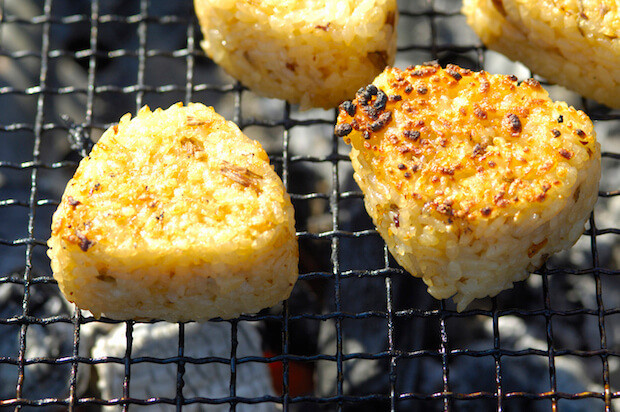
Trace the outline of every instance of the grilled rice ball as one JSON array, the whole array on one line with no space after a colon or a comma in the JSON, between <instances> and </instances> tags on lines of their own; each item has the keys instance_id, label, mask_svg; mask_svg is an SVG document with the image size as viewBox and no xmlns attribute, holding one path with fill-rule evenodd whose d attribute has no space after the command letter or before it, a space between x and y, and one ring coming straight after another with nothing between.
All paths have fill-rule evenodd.
<instances>
[{"instance_id":1,"label":"grilled rice ball","mask_svg":"<svg viewBox=\"0 0 620 412\"><path fill-rule=\"evenodd\" d=\"M469 24L487 47L504 54L511 59L521 61L533 71L551 81L576 91L586 97L596 100L613 108L620 108L620 20L620 3L615 0L464 0L463 10Z\"/></svg>"},{"instance_id":2,"label":"grilled rice ball","mask_svg":"<svg viewBox=\"0 0 620 412\"><path fill-rule=\"evenodd\" d=\"M398 16L396 0L264 0L260 1L232 0L194 0L195 8L201 27L204 39L201 44L207 55L232 76L260 95L287 100L292 103L298 103L303 110L314 107L333 108L350 96L359 88L367 84L389 64L393 63L396 51L396 27Z\"/></svg>"},{"instance_id":3,"label":"grilled rice ball","mask_svg":"<svg viewBox=\"0 0 620 412\"><path fill-rule=\"evenodd\" d=\"M350 157L355 171L354 177L363 191L366 208L394 257L410 273L423 278L431 295L439 299L452 297L462 311L473 299L496 295L541 266L550 254L572 246L580 236L597 197L600 174L600 151L591 120L582 112L552 100L536 80L530 79L518 84L516 77L469 71L450 64L445 70L434 63L401 70L389 67L369 86L358 91L354 101L341 104L335 133L352 145Z\"/></svg>"},{"instance_id":4,"label":"grilled rice ball","mask_svg":"<svg viewBox=\"0 0 620 412\"><path fill-rule=\"evenodd\" d=\"M234 123L227 121L212 109L201 104L183 105L179 103L166 110L142 108L134 119L128 114L104 133L88 157L82 160L74 176L69 182L52 222L52 235L48 243L53 273L67 299L98 317L102 314L115 319L161 319L171 321L206 320L215 317L232 318L243 312L254 312L273 305L289 296L298 275L298 247L295 235L293 208L288 195L259 143L246 137Z\"/></svg>"}]
</instances>

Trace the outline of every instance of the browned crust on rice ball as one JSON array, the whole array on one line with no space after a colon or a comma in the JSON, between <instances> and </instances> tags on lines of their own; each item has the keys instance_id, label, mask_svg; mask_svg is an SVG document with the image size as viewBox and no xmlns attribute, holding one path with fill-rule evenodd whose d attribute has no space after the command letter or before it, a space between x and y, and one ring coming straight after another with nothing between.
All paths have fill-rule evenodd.
<instances>
[{"instance_id":1,"label":"browned crust on rice ball","mask_svg":"<svg viewBox=\"0 0 620 412\"><path fill-rule=\"evenodd\" d=\"M475 298L495 295L540 266L550 254L572 246L581 234L586 220L596 200L600 175L600 150L591 121L585 114L561 102L553 102L538 82L530 79L518 84L516 77L475 72L449 64L445 69L431 63L406 69L388 68L369 86L359 90L354 100L341 105L335 133L352 145L351 156L356 180L364 192L366 208L397 261L412 274L423 278L435 298L454 297L460 311Z\"/></svg>"},{"instance_id":2,"label":"browned crust on rice ball","mask_svg":"<svg viewBox=\"0 0 620 412\"><path fill-rule=\"evenodd\" d=\"M314 107L333 108L354 93L356 89L368 83L388 65L393 63L396 52L396 27L398 20L397 0L345 0L335 1L277 0L249 1L193 0L204 38L201 45L207 54L229 74L260 95L283 99L300 105L303 110Z\"/></svg>"},{"instance_id":3,"label":"browned crust on rice ball","mask_svg":"<svg viewBox=\"0 0 620 412\"><path fill-rule=\"evenodd\" d=\"M199 104L183 105L179 103L166 110L143 108L134 119L127 115L105 132L88 157L82 160L74 176L69 182L53 220L48 252L54 276L67 299L98 317L102 314L115 319L162 319L170 321L206 320L215 317L228 318L274 305L289 296L298 274L298 248L295 233L293 208L288 195L259 143L246 137L233 122L228 122L209 107Z\"/></svg>"}]
</instances>

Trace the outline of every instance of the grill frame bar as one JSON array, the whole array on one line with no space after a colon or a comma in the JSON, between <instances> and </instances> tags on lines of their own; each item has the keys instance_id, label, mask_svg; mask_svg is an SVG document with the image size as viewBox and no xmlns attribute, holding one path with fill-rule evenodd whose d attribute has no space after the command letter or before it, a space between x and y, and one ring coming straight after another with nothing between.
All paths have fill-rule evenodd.
<instances>
[{"instance_id":1,"label":"grill frame bar","mask_svg":"<svg viewBox=\"0 0 620 412\"><path fill-rule=\"evenodd\" d=\"M500 412L510 398L550 400L552 410L556 411L560 400L595 398L603 400L606 412L612 410L612 399L620 398L620 392L611 392L609 356L620 357L619 350L608 349L606 317L620 313L620 308L604 308L601 276L619 275L618 270L599 266L597 237L603 235L620 236L619 228L597 228L593 212L585 236L591 237L592 269L542 269L538 275L542 277L543 310L498 309L497 298L492 298L492 310L472 310L460 313L450 310L443 300L437 309L394 310L392 277L403 275L403 270L395 267L384 245L384 268L372 270L340 270L340 239L378 235L374 230L347 231L340 228L340 202L345 199L361 199L360 191L342 191L339 177L340 163L350 161L339 150L337 138L333 138L331 152L326 156L292 155L290 147L290 132L292 128L333 123L323 119L297 120L291 114L291 105L285 104L281 119L258 120L243 118L242 111L244 87L238 83L223 85L195 84L194 71L197 57L205 54L195 46L197 26L193 16L150 16L148 0L139 0L139 13L128 16L100 14L100 0L92 0L90 13L56 17L52 15L53 0L45 0L43 14L29 19L0 13L0 33L5 24L41 25L42 49L11 52L0 48L0 57L12 59L37 58L41 61L38 85L25 89L10 86L0 87L0 95L36 96L35 123L15 123L0 125L0 132L29 131L34 137L32 160L26 162L0 161L0 168L30 172L30 195L27 202L12 198L0 200L0 207L20 207L28 209L27 238L0 239L1 246L26 247L24 276L0 273L0 282L24 285L22 315L0 320L0 325L20 325L18 357L0 355L0 364L17 365L18 375L14 399L0 399L0 406L34 406L61 405L73 410L84 405L121 405L125 412L131 405L166 404L175 405L177 410L194 403L229 404L232 412L238 403L275 402L287 410L295 404L307 402L331 406L340 411L346 404L377 400L388 401L391 410L397 410L400 400L439 400L444 411L452 410L455 402L472 399L494 399ZM58 199L37 199L39 171L77 167L76 162L66 161L47 163L40 161L43 132L68 129L65 125L45 121L47 96L86 94L84 130L104 129L111 125L98 123L94 119L96 96L103 93L135 94L135 109L140 109L147 93L164 93L183 90L185 103L191 102L195 93L209 91L233 95L233 121L243 129L252 126L276 128L283 126L281 155L270 156L273 162L281 165L284 186L290 188L290 165L299 162L331 164L332 188L329 193L291 194L293 200L325 199L328 203L332 219L331 230L319 233L298 232L299 239L328 240L330 245L331 272L313 272L301 274L300 280L334 279L335 311L329 313L292 315L288 303L284 302L282 313L277 315L266 314L248 315L229 321L232 333L230 358L197 359L185 356L185 324L179 323L178 352L176 357L161 359L132 356L134 321L120 322L108 319L95 320L76 311L70 316L34 317L30 315L30 288L35 285L56 283L50 276L37 276L32 273L32 255L34 247L45 247L45 240L34 237L34 224L37 208L58 205ZM566 355L601 358L604 392L567 393L558 391L555 358ZM550 391L537 393L505 391L502 384L502 357L544 356L548 359ZM290 322L299 319L336 320L336 355L301 356L290 353ZM79 355L80 327L90 322L125 323L127 349L123 358L93 359ZM268 319L281 321L282 354L271 357L237 357L237 322ZM335 363L337 372L336 395L328 397L290 395L290 361L312 362L325 359ZM236 383L237 365L249 362L273 363L283 362L283 395L247 399L237 396ZM177 363L176 398L135 399L131 397L132 364L141 363ZM458 356L492 357L495 365L495 392L455 393L450 390L450 361ZM353 359L385 359L389 361L389 393L352 396L344 393L344 362ZM502 349L499 328L499 318L506 315L545 316L547 351L532 349L521 351ZM22 396L26 366L39 363L71 364L68 398L27 399ZM123 398L105 400L78 396L78 368L103 362L115 362L124 365ZM566 311L554 309L549 290L549 277L575 274L594 276L596 288L597 308ZM30 325L47 325L60 322L74 324L72 356L54 358L26 358L26 333ZM432 393L397 393L397 361L426 356L441 359L443 391ZM216 399L184 397L185 364L211 363L230 364L229 397ZM555 349L553 327L554 316L596 315L600 337L600 349L591 351ZM343 347L342 320L384 318L388 326L388 348L380 353L345 353ZM340 299L343 279L384 276L386 292L386 311L343 312ZM472 316L491 316L493 323L493 348L488 350L450 349L447 319ZM443 52L464 53L476 51L479 68L485 67L484 48L481 44L466 46L438 44L437 18L457 17L459 13L436 10L435 0L428 0L428 10L417 12L401 10L401 18L429 18L431 43L399 46L399 52L424 51L437 59ZM396 348L394 341L394 321L400 318L437 318L440 331L440 344L437 350L402 351ZM88 87L83 88L71 86L56 88L48 87L49 60L64 56L88 60ZM138 61L136 84L130 86L96 85L97 58L136 57ZM145 83L147 59L154 57L186 58L186 84L170 84L153 87ZM99 24L117 22L137 25L139 48L135 51L120 49L105 52L98 49ZM50 48L51 25L90 22L89 49L75 52ZM170 51L148 49L148 24L186 24L188 41L185 49ZM582 102L594 121L620 120L620 114L588 110L589 102ZM600 198L620 196L620 190L600 191ZM620 161L620 153L604 152L602 157ZM4 11L5 0L1 0L0 5Z\"/></svg>"}]
</instances>

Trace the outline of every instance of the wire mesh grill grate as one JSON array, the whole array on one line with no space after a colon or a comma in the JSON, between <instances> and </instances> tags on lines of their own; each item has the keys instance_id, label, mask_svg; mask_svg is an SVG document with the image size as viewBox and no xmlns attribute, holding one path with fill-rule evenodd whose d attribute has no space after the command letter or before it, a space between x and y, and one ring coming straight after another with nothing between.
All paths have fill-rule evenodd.
<instances>
[{"instance_id":1,"label":"wire mesh grill grate","mask_svg":"<svg viewBox=\"0 0 620 412\"><path fill-rule=\"evenodd\" d=\"M395 264L372 226L351 224L349 205L361 205L362 193L350 183L350 164L345 147L329 132L336 113L312 111L304 115L288 104L259 98L220 72L214 79L201 69L211 65L199 47L200 35L190 4L168 5L161 1L1 1L0 9L0 106L6 115L0 115L0 237L0 285L17 288L18 309L0 312L0 337L16 330L14 350L0 343L0 384L0 408L94 410L106 405L128 410L138 405L165 405L178 410L222 404L231 411L268 403L286 410L517 410L524 405L535 405L531 410L594 410L612 410L620 395L616 389L620 378L620 304L611 292L616 284L620 229L617 220L610 225L596 226L609 210L595 208L584 236L587 261L546 266L532 277L537 294L528 304L509 299L508 294L527 295L524 285L458 314L450 302L403 300L403 286L415 282ZM319 295L325 304L298 308L292 298L277 311L265 311L230 321L212 320L229 328L230 346L227 356L192 356L186 343L189 324L179 324L174 355L162 357L134 355L134 336L139 323L94 318L79 312L39 312L38 290L57 288L44 255L51 214L58 204L63 185L78 165L78 150L67 150L67 135L79 131L95 138L127 111L135 112L145 104L166 107L177 101L206 101L253 137L278 136L266 146L303 221L297 225L303 261L300 284ZM452 28L465 25L457 2L447 0L402 1L398 64L436 60L482 69L499 59L471 35L460 38ZM580 98L575 101L595 120L603 141L603 174L611 183L601 188L599 204L618 204L620 182L612 176L620 164L620 114ZM280 365L281 392L250 397L240 394L238 372L248 364ZM125 326L123 356L93 357L83 336L85 328L119 324ZM175 366L174 391L143 398L132 395L140 365ZM225 365L229 371L225 397L187 396L191 381L190 368L206 368L212 364ZM542 325L544 347L534 344L523 347L506 346L501 324L511 317ZM275 352L238 356L242 324L269 324ZM80 371L109 362L123 366L119 396L106 398ZM28 333L60 324L70 326L67 350L41 356L28 350L38 343ZM525 389L511 382L523 359L544 359L544 385ZM566 278L587 279L592 290L590 305L570 305L556 288ZM297 350L300 326L321 328L328 324L333 342L308 352ZM382 347L369 351L364 343L352 350L351 325L359 329L381 323ZM65 367L60 373L61 391L34 395L31 386L50 386L52 381L31 382L40 366ZM352 306L345 296L358 282L372 283L373 293L381 295L382 305ZM299 393L295 387L299 365L309 365L315 376L331 376L330 389L321 389L315 378L314 391ZM591 367L592 382L575 390L565 387L566 358L579 368ZM369 241L382 261L374 267L353 264L342 257ZM463 325L486 321L489 328L487 346L474 339L462 346ZM595 326L582 332L589 342L560 340L557 333L570 322ZM463 386L464 375L458 365L464 363L479 369L492 386ZM356 373L365 373L379 368L376 377L384 385L352 388ZM300 140L313 133L319 135L321 154L303 149ZM308 189L303 172L326 175L325 181ZM175 32L183 33L184 44L164 41ZM159 65L178 69L158 77L153 74ZM10 83L11 70L20 69L23 76ZM432 374L440 387L424 386ZM112 77L109 73L126 69L122 77ZM74 124L61 120L68 111Z\"/></svg>"}]
</instances>

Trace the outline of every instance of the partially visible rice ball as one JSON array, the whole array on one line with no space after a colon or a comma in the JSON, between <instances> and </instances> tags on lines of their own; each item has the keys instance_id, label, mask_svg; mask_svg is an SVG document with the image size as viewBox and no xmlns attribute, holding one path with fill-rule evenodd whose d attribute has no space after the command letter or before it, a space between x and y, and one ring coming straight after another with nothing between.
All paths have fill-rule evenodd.
<instances>
[{"instance_id":1,"label":"partially visible rice ball","mask_svg":"<svg viewBox=\"0 0 620 412\"><path fill-rule=\"evenodd\" d=\"M354 93L360 87L368 83L388 65L393 63L396 51L396 27L398 12L396 0L265 0L261 1L195 0L195 9L201 26L204 39L201 44L208 56L246 86L261 95L283 99L300 105L302 109L317 107L329 108L334 107Z\"/></svg>"},{"instance_id":2,"label":"partially visible rice ball","mask_svg":"<svg viewBox=\"0 0 620 412\"><path fill-rule=\"evenodd\" d=\"M616 0L464 0L462 12L467 16L467 22L488 48L504 54L510 59L520 61L534 72L553 82L573 90L588 98L596 100L612 108L620 108L620 2Z\"/></svg>"}]
</instances>

